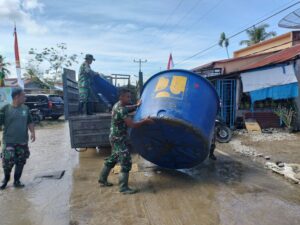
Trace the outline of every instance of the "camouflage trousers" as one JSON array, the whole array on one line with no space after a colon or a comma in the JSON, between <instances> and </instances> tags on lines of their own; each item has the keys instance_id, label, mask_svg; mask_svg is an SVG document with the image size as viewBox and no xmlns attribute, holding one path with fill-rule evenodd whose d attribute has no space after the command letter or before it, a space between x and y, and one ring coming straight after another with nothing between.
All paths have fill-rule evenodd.
<instances>
[{"instance_id":1,"label":"camouflage trousers","mask_svg":"<svg viewBox=\"0 0 300 225\"><path fill-rule=\"evenodd\" d=\"M127 173L131 170L132 164L131 155L130 153L128 144L126 139L119 139L118 141L118 138L110 137L110 142L112 147L112 151L111 155L107 158L106 157L105 164L106 166L112 168L118 163L120 163L121 167L121 172L123 172Z\"/></svg>"},{"instance_id":2,"label":"camouflage trousers","mask_svg":"<svg viewBox=\"0 0 300 225\"><path fill-rule=\"evenodd\" d=\"M2 164L4 171L6 171L10 172L15 164L18 165L24 165L26 164L26 160L29 158L30 154L30 152L27 144L7 144L3 146L3 150L1 155L2 157Z\"/></svg>"},{"instance_id":3,"label":"camouflage trousers","mask_svg":"<svg viewBox=\"0 0 300 225\"><path fill-rule=\"evenodd\" d=\"M88 102L89 98L89 94L90 92L88 88L84 87L79 87L79 100L82 102Z\"/></svg>"}]
</instances>

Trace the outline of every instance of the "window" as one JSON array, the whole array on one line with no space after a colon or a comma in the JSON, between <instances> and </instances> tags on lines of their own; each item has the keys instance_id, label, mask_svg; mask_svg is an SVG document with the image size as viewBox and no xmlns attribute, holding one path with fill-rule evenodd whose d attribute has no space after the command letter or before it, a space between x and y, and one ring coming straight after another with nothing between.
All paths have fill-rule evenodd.
<instances>
[{"instance_id":1,"label":"window","mask_svg":"<svg viewBox=\"0 0 300 225\"><path fill-rule=\"evenodd\" d=\"M26 96L26 102L37 102L37 96Z\"/></svg>"},{"instance_id":2,"label":"window","mask_svg":"<svg viewBox=\"0 0 300 225\"><path fill-rule=\"evenodd\" d=\"M62 103L63 101L61 97L59 96L54 95L50 95L49 98L49 100L53 102L57 102Z\"/></svg>"}]
</instances>

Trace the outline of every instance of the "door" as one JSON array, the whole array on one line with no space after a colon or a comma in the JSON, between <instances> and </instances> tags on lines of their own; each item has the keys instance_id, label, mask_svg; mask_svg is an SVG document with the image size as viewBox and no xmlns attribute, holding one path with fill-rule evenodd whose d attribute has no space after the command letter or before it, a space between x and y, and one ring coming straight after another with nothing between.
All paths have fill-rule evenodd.
<instances>
[{"instance_id":1,"label":"door","mask_svg":"<svg viewBox=\"0 0 300 225\"><path fill-rule=\"evenodd\" d=\"M220 80L217 80L215 84L216 88L217 91L221 101L221 108L219 114L220 116L223 120L225 122L232 128L234 127L236 111L236 80L234 79L224 79Z\"/></svg>"}]
</instances>

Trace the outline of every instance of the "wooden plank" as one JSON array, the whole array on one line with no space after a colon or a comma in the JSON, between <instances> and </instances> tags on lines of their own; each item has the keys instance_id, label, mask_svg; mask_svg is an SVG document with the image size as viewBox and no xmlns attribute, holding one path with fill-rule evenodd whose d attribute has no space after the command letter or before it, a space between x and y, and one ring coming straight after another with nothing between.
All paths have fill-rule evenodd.
<instances>
[{"instance_id":1,"label":"wooden plank","mask_svg":"<svg viewBox=\"0 0 300 225\"><path fill-rule=\"evenodd\" d=\"M248 122L246 120L245 124L247 131L252 132L257 132L261 133L261 129L258 123L254 121Z\"/></svg>"},{"instance_id":2,"label":"wooden plank","mask_svg":"<svg viewBox=\"0 0 300 225\"><path fill-rule=\"evenodd\" d=\"M100 114L89 116L82 115L78 116L73 116L69 117L69 126L70 130L71 148L79 148L94 147L101 146L101 147L110 145L109 141L109 137L111 121L111 115L107 113L102 113L104 114Z\"/></svg>"},{"instance_id":3,"label":"wooden plank","mask_svg":"<svg viewBox=\"0 0 300 225\"><path fill-rule=\"evenodd\" d=\"M68 119L70 115L74 115L77 114L78 110L79 93L78 92L78 85L76 81L76 74L74 70L64 69L62 77L63 79L63 83L64 103L64 107L65 117L66 121Z\"/></svg>"}]
</instances>

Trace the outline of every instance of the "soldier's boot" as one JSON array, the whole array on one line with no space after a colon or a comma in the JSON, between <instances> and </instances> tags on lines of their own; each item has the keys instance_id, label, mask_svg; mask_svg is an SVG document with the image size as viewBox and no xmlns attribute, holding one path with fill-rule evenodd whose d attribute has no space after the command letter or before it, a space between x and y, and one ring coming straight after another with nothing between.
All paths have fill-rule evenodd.
<instances>
[{"instance_id":1,"label":"soldier's boot","mask_svg":"<svg viewBox=\"0 0 300 225\"><path fill-rule=\"evenodd\" d=\"M0 187L1 190L4 190L6 187L10 179L10 171L4 171L4 178Z\"/></svg>"},{"instance_id":2,"label":"soldier's boot","mask_svg":"<svg viewBox=\"0 0 300 225\"><path fill-rule=\"evenodd\" d=\"M14 187L18 188L22 188L26 186L20 181L20 177L21 178L24 166L23 164L16 164L14 176Z\"/></svg>"},{"instance_id":3,"label":"soldier's boot","mask_svg":"<svg viewBox=\"0 0 300 225\"><path fill-rule=\"evenodd\" d=\"M214 151L216 146L213 142L213 144L211 144L209 156L209 159L213 160L217 160L216 155L215 157Z\"/></svg>"},{"instance_id":4,"label":"soldier's boot","mask_svg":"<svg viewBox=\"0 0 300 225\"><path fill-rule=\"evenodd\" d=\"M80 115L84 114L84 103L83 102L79 102L78 108L78 112Z\"/></svg>"},{"instance_id":5,"label":"soldier's boot","mask_svg":"<svg viewBox=\"0 0 300 225\"><path fill-rule=\"evenodd\" d=\"M86 102L86 109L87 115L95 115L93 111L94 111L93 108L93 103L92 102L88 102L87 104Z\"/></svg>"},{"instance_id":6,"label":"soldier's boot","mask_svg":"<svg viewBox=\"0 0 300 225\"><path fill-rule=\"evenodd\" d=\"M101 186L109 186L107 187L113 186L113 184L107 181L108 176L111 170L111 168L105 165L104 166L101 171L100 174L99 179L98 181Z\"/></svg>"},{"instance_id":7,"label":"soldier's boot","mask_svg":"<svg viewBox=\"0 0 300 225\"><path fill-rule=\"evenodd\" d=\"M210 153L209 155L209 159L214 160L214 161L218 159L217 158L214 154L215 153Z\"/></svg>"},{"instance_id":8,"label":"soldier's boot","mask_svg":"<svg viewBox=\"0 0 300 225\"><path fill-rule=\"evenodd\" d=\"M128 187L128 185L129 173L121 172L119 176L119 189L120 193L127 194L134 194L138 192L138 190L132 189Z\"/></svg>"}]
</instances>

